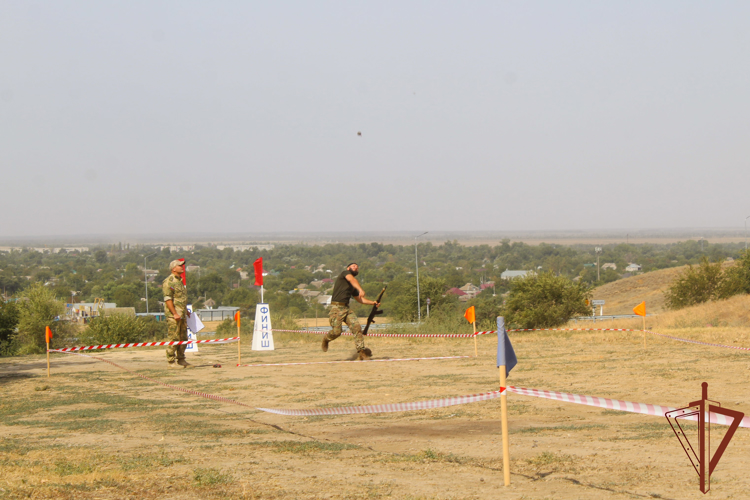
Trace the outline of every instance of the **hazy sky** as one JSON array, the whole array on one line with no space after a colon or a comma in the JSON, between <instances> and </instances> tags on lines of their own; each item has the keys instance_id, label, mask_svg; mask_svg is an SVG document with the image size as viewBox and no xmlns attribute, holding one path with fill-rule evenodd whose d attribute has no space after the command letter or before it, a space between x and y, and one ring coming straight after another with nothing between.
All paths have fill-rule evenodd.
<instances>
[{"instance_id":1,"label":"hazy sky","mask_svg":"<svg viewBox=\"0 0 750 500\"><path fill-rule=\"evenodd\" d=\"M750 2L680 1L420 2L76 1L0 1L0 237L38 235L189 232L507 230L742 226L750 211L748 187L750 155Z\"/></svg>"}]
</instances>

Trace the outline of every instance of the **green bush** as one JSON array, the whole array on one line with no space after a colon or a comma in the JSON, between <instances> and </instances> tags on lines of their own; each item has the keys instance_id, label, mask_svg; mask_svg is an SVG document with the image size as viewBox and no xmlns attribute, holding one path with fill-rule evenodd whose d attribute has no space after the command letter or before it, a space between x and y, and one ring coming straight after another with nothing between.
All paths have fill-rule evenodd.
<instances>
[{"instance_id":1,"label":"green bush","mask_svg":"<svg viewBox=\"0 0 750 500\"><path fill-rule=\"evenodd\" d=\"M129 316L121 314L115 314L107 316L102 316L92 319L88 326L79 337L79 341L84 345L97 344L131 343L149 341L152 337L149 336L150 331L146 329L146 323L139 318Z\"/></svg>"},{"instance_id":2,"label":"green bush","mask_svg":"<svg viewBox=\"0 0 750 500\"><path fill-rule=\"evenodd\" d=\"M9 302L7 303L0 303L0 355L7 355L11 353L11 342L14 336L19 319L19 314L18 309L14 303Z\"/></svg>"},{"instance_id":3,"label":"green bush","mask_svg":"<svg viewBox=\"0 0 750 500\"><path fill-rule=\"evenodd\" d=\"M166 320L158 321L154 316L148 316L144 317L138 317L138 321L142 323L144 327L144 337L154 341L167 338L168 329Z\"/></svg>"},{"instance_id":4,"label":"green bush","mask_svg":"<svg viewBox=\"0 0 750 500\"><path fill-rule=\"evenodd\" d=\"M216 330L217 337L222 338L229 338L237 335L237 325L233 318L226 318L223 322L219 324ZM241 318L241 333L243 336L247 335L247 336L251 335L253 330L252 323L248 318Z\"/></svg>"},{"instance_id":5,"label":"green bush","mask_svg":"<svg viewBox=\"0 0 750 500\"><path fill-rule=\"evenodd\" d=\"M678 278L674 280L665 293L667 307L671 309L678 309L720 298L725 298L729 292L727 288L728 282L722 268L721 262L712 263L704 256L698 266L690 265Z\"/></svg>"},{"instance_id":6,"label":"green bush","mask_svg":"<svg viewBox=\"0 0 750 500\"><path fill-rule=\"evenodd\" d=\"M555 276L550 272L538 274L530 274L522 278L513 279L510 293L502 311L507 323L511 328L551 328L563 325L576 316L590 314L590 309L586 302L591 296L590 290L586 284L579 282L575 282L563 276Z\"/></svg>"},{"instance_id":7,"label":"green bush","mask_svg":"<svg viewBox=\"0 0 750 500\"><path fill-rule=\"evenodd\" d=\"M54 292L40 283L36 283L26 289L17 304L18 312L18 331L14 336L10 347L11 351L17 354L31 354L42 353L46 351L45 334L45 329L48 325L53 333L52 347L66 343L74 330L74 326L68 322L60 319L65 311L65 305L55 297Z\"/></svg>"}]
</instances>

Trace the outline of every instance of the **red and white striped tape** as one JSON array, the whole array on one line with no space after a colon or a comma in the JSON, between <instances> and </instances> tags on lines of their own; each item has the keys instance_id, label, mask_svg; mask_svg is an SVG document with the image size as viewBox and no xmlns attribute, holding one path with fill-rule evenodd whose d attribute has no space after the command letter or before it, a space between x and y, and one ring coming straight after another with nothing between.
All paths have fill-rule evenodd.
<instances>
[{"instance_id":1,"label":"red and white striped tape","mask_svg":"<svg viewBox=\"0 0 750 500\"><path fill-rule=\"evenodd\" d=\"M501 396L506 391L494 391L489 393L432 400L418 402L349 407L320 408L316 409L280 409L256 408L270 413L293 416L306 416L352 414L396 412L439 408L494 399ZM677 410L676 408L658 405L631 402L612 399L558 392L509 386L507 390L517 394L615 410L663 417L666 412ZM728 426L731 422L729 418L719 414L710 413L710 422ZM739 426L750 428L750 417L744 417ZM685 417L691 420L697 420L697 416Z\"/></svg>"},{"instance_id":2,"label":"red and white striped tape","mask_svg":"<svg viewBox=\"0 0 750 500\"><path fill-rule=\"evenodd\" d=\"M670 336L656 332L646 331L648 333L678 341L690 343L715 347L719 347L740 350L750 351L750 348L746 347L738 346L732 346L714 343L710 343L704 342L688 339L684 339L676 337Z\"/></svg>"},{"instance_id":3,"label":"red and white striped tape","mask_svg":"<svg viewBox=\"0 0 750 500\"><path fill-rule=\"evenodd\" d=\"M170 384L165 383L134 371L124 367L106 359L76 352L72 352L57 350L50 350L50 352L63 352L68 354L90 358L99 361L104 362L142 378L142 379L150 381L168 388L209 399L225 403L233 404L253 409L255 408L250 405L234 400L227 398L184 388Z\"/></svg>"},{"instance_id":4,"label":"red and white striped tape","mask_svg":"<svg viewBox=\"0 0 750 500\"><path fill-rule=\"evenodd\" d=\"M502 396L506 391L502 390L481 394L462 396L417 402L376 405L369 406L289 410L281 409L255 408L262 411L284 415L300 416L376 413L408 411L438 408L489 400ZM517 394L622 411L663 417L666 412L675 411L676 408L659 405L655 405L566 393L508 386L507 390ZM50 352L60 352L89 358L104 362L147 380L171 389L217 401L252 408L252 406L238 401L165 383L131 370L106 359L81 353L56 350ZM708 413L709 422L723 425L730 425L728 417L713 413ZM750 416L743 418L739 425L741 427L750 428ZM698 420L696 415L685 417L690 420ZM686 409L683 413L689 413Z\"/></svg>"},{"instance_id":5,"label":"red and white striped tape","mask_svg":"<svg viewBox=\"0 0 750 500\"><path fill-rule=\"evenodd\" d=\"M611 331L647 333L677 341L702 345L725 348L740 350L746 350L750 351L750 348L746 347L725 345L716 343L710 343L676 337L663 334L647 330L625 329L574 329L551 328L547 329L525 329L507 330L512 331Z\"/></svg>"},{"instance_id":6,"label":"red and white striped tape","mask_svg":"<svg viewBox=\"0 0 750 500\"><path fill-rule=\"evenodd\" d=\"M398 334L376 333L369 333L368 337L418 338L471 338L475 336L495 334L498 331L482 331L470 334ZM612 329L606 328L602 329L590 328L546 328L542 329L511 329L506 331L511 332L553 331L605 331L628 332L643 332L645 330L627 329ZM676 337L646 330L645 333L647 333L677 341L702 345L740 350L750 351L750 347L732 346L714 343L710 343ZM303 330L272 330L278 332L302 333L323 334L328 333L323 331ZM342 335L352 336L352 332L344 332Z\"/></svg>"},{"instance_id":7,"label":"red and white striped tape","mask_svg":"<svg viewBox=\"0 0 750 500\"><path fill-rule=\"evenodd\" d=\"M617 329L605 328L601 329L595 328L541 328L537 329L510 329L506 331L513 332L543 331L609 331L632 332L641 332L644 330L626 329Z\"/></svg>"},{"instance_id":8,"label":"red and white striped tape","mask_svg":"<svg viewBox=\"0 0 750 500\"><path fill-rule=\"evenodd\" d=\"M446 356L442 357L433 357L411 358L381 359L372 359L364 361L356 360L323 361L319 362L299 362L279 363L257 364L248 364L236 365L243 367L264 367L281 366L304 365L329 364L344 363L359 363L382 362L416 361L431 360L438 360L457 359L468 358L471 356Z\"/></svg>"},{"instance_id":9,"label":"red and white striped tape","mask_svg":"<svg viewBox=\"0 0 750 500\"><path fill-rule=\"evenodd\" d=\"M287 410L283 409L261 408L256 409L271 413L293 416L311 416L322 415L355 414L397 412L439 408L494 399L501 396L506 391L494 391L488 393L447 398L418 402L373 405L369 406L327 408L311 409L293 409Z\"/></svg>"},{"instance_id":10,"label":"red and white striped tape","mask_svg":"<svg viewBox=\"0 0 750 500\"><path fill-rule=\"evenodd\" d=\"M149 342L135 343L114 344L90 346L71 347L56 349L51 349L50 352L66 352L103 349L118 348L141 347L159 346L180 345L194 343L227 343L237 341L241 338L239 337L233 337L231 338L217 339L178 341Z\"/></svg>"},{"instance_id":11,"label":"red and white striped tape","mask_svg":"<svg viewBox=\"0 0 750 500\"><path fill-rule=\"evenodd\" d=\"M575 394L524 388L520 388L509 386L508 391L518 394L578 404L647 415L660 416L664 416L666 412L675 411L677 408L659 405L640 403ZM731 422L730 419L723 415L710 413L710 422L728 426ZM741 427L750 427L750 417L744 417L740 424ZM686 419L697 420L697 415Z\"/></svg>"},{"instance_id":12,"label":"red and white striped tape","mask_svg":"<svg viewBox=\"0 0 750 500\"><path fill-rule=\"evenodd\" d=\"M491 334L496 333L496 331L483 331L481 332L462 334L398 334L376 333L372 332L368 333L367 337L382 337L405 338L434 338L438 337L449 338L471 338L475 336ZM305 333L324 335L328 333L327 331L307 330L295 330L273 329L274 332ZM345 336L353 336L354 334L348 331L341 334Z\"/></svg>"}]
</instances>

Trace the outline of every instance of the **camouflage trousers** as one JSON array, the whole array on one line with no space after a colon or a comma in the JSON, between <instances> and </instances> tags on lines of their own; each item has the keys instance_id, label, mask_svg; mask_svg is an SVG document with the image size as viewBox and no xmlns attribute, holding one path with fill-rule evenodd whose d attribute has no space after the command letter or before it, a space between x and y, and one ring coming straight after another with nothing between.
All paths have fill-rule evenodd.
<instances>
[{"instance_id":1,"label":"camouflage trousers","mask_svg":"<svg viewBox=\"0 0 750 500\"><path fill-rule=\"evenodd\" d=\"M330 324L333 329L325 337L330 341L334 340L342 334L342 327L345 322L348 325L350 330L354 335L355 344L357 351L361 351L365 349L364 341L360 324L356 315L348 306L344 306L332 304L329 311L329 318Z\"/></svg>"},{"instance_id":2,"label":"camouflage trousers","mask_svg":"<svg viewBox=\"0 0 750 500\"><path fill-rule=\"evenodd\" d=\"M182 317L178 322L173 318L167 318L168 334L168 341L188 341L186 317ZM185 350L187 346L185 343L181 345L172 345L167 347L166 352L168 362L172 363L178 360L185 360Z\"/></svg>"}]
</instances>

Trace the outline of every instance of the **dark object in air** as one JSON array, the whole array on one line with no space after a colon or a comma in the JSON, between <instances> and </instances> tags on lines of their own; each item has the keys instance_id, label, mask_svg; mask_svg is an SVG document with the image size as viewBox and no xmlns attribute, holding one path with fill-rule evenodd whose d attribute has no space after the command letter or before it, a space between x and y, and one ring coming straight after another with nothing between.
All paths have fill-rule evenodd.
<instances>
[{"instance_id":1,"label":"dark object in air","mask_svg":"<svg viewBox=\"0 0 750 500\"><path fill-rule=\"evenodd\" d=\"M362 333L362 334L367 336L370 325L375 322L375 316L383 314L383 310L378 310L378 304L373 305L372 309L367 319L366 325ZM381 290L378 296L375 300L376 303L380 303L383 295L386 290L387 286Z\"/></svg>"},{"instance_id":2,"label":"dark object in air","mask_svg":"<svg viewBox=\"0 0 750 500\"><path fill-rule=\"evenodd\" d=\"M362 136L362 135L361 131L358 131L357 134L358 136Z\"/></svg>"}]
</instances>

